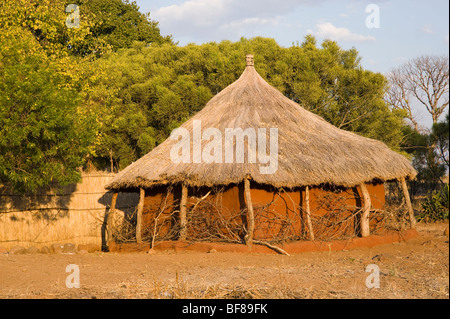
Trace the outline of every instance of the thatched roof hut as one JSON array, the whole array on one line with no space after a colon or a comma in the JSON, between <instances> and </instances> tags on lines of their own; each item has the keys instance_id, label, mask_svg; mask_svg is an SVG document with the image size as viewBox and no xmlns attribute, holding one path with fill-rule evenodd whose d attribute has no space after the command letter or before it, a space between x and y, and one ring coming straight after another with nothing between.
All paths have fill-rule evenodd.
<instances>
[{"instance_id":1,"label":"thatched roof hut","mask_svg":"<svg viewBox=\"0 0 450 319\"><path fill-rule=\"evenodd\" d=\"M218 185L239 184L249 180L258 185L269 185L276 188L294 189L301 187L308 189L313 186L324 185L331 185L348 188L359 186L365 187L365 183L379 183L397 179L402 181L414 178L416 173L408 159L390 149L382 142L339 129L292 101L266 82L255 70L252 56L248 54L246 67L239 79L224 89L210 100L204 108L181 126L188 136L195 137L195 125L201 124L201 129L213 128L223 133L228 129L252 129L256 132L265 127L267 136L270 129L277 128L277 148L276 168L268 173L261 170L265 166L260 160L250 161L251 141L247 139L243 148L245 155L241 163L233 157L233 161L227 160L225 152L221 152L213 161L205 162L194 158L195 154L201 154L205 147L211 141L206 137L196 144L191 137L186 145L190 152L186 161L173 161L173 151L179 140L169 138L150 152L118 173L106 188L117 192L135 188L148 189L162 185L170 185L181 184L185 187L212 187ZM227 142L220 137L221 146ZM233 145L235 151L238 140ZM269 138L264 141L269 145Z\"/></svg>"},{"instance_id":2,"label":"thatched roof hut","mask_svg":"<svg viewBox=\"0 0 450 319\"><path fill-rule=\"evenodd\" d=\"M383 181L395 179L402 177L414 178L416 174L408 159L390 149L382 142L361 136L357 134L339 129L286 97L279 91L270 85L258 74L253 65L247 65L241 77L212 98L203 109L182 125L193 136L193 122L200 119L202 128L216 128L223 132L228 128L278 128L278 168L274 174L261 174L259 163L218 163L182 163L175 163L171 160L170 151L177 141L168 139L144 156L120 172L106 188L113 190L141 187L150 187L154 185L182 182L194 186L208 186L238 183L248 176L257 183L268 184L278 187L290 187L325 184L325 183L349 187L376 179ZM209 141L202 141L203 148Z\"/></svg>"}]
</instances>

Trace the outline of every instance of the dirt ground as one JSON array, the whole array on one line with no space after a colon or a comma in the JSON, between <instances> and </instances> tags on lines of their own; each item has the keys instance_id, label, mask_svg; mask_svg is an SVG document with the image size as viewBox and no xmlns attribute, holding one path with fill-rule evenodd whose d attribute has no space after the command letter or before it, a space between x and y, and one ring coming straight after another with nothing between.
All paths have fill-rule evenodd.
<instances>
[{"instance_id":1,"label":"dirt ground","mask_svg":"<svg viewBox=\"0 0 450 319\"><path fill-rule=\"evenodd\" d=\"M390 299L416 298L421 299L449 299L449 238L442 233L449 223L418 224L419 236L406 242L345 251L300 253L291 256L268 254L216 252L212 253L189 252L121 253L54 254L18 255L0 254L0 299L42 298L46 299L61 298L65 299L80 298L150 298L155 299L186 298L247 298L284 299L296 298L371 299L381 298ZM74 275L73 271L66 272L66 267L72 263L79 267L80 288L67 288L66 277ZM376 286L375 271L367 265L376 265L379 270L379 287L368 288L365 281Z\"/></svg>"}]
</instances>

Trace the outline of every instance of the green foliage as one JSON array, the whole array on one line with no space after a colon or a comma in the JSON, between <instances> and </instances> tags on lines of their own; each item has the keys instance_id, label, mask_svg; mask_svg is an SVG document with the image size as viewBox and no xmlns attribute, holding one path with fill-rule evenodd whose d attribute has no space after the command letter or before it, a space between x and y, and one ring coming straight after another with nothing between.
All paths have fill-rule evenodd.
<instances>
[{"instance_id":1,"label":"green foliage","mask_svg":"<svg viewBox=\"0 0 450 319\"><path fill-rule=\"evenodd\" d=\"M153 44L172 43L171 36L162 37L157 22L150 19L150 15L139 12L139 8L135 3L128 0L65 0L66 4L73 3L79 6L81 15L80 19L89 25L89 36L85 38L85 47L81 46L74 47L74 51L79 53L92 52L92 47L91 43L103 44L115 51L117 49L130 47L134 41L141 41L147 44L155 43Z\"/></svg>"},{"instance_id":2,"label":"green foliage","mask_svg":"<svg viewBox=\"0 0 450 319\"><path fill-rule=\"evenodd\" d=\"M17 191L33 190L40 186L47 185L54 180L62 184L78 181L80 174L79 168L83 163L83 157L87 154L89 145L93 142L94 133L95 129L92 118L84 116L79 107L81 99L79 94L75 90L65 87L65 78L56 72L56 67L47 57L44 51L36 44L36 40L30 32L17 29L4 29L5 33L0 34L0 41L2 45L0 49L0 181L10 183Z\"/></svg>"},{"instance_id":3,"label":"green foliage","mask_svg":"<svg viewBox=\"0 0 450 319\"><path fill-rule=\"evenodd\" d=\"M406 139L401 143L404 149L413 156L413 165L419 173L416 178L417 182L435 184L439 183L448 170L449 142L449 118L447 113L445 121L437 123L433 125L431 133L420 133L409 127L404 127L403 132Z\"/></svg>"},{"instance_id":4,"label":"green foliage","mask_svg":"<svg viewBox=\"0 0 450 319\"><path fill-rule=\"evenodd\" d=\"M429 193L427 197L422 204L422 212L417 218L418 221L431 222L441 221L449 218L449 184L447 183L438 191L434 191Z\"/></svg>"},{"instance_id":5,"label":"green foliage","mask_svg":"<svg viewBox=\"0 0 450 319\"><path fill-rule=\"evenodd\" d=\"M439 160L439 161L443 166L447 166L446 167L447 172L449 168L449 113L447 113L444 121L433 124L431 138L433 145L435 145L435 150L436 156Z\"/></svg>"},{"instance_id":6,"label":"green foliage","mask_svg":"<svg viewBox=\"0 0 450 319\"><path fill-rule=\"evenodd\" d=\"M84 56L93 55L97 57L108 51L128 47L135 41L142 41L149 44L173 43L170 36L162 37L157 22L150 19L149 14L139 13L139 7L133 2L118 0L2 0L0 8L0 28L16 26L23 28L32 33L38 42L46 51L49 56L60 58L67 55ZM69 15L65 11L67 4L77 4L79 8L80 20L79 27L67 28L66 20Z\"/></svg>"},{"instance_id":7,"label":"green foliage","mask_svg":"<svg viewBox=\"0 0 450 319\"><path fill-rule=\"evenodd\" d=\"M172 54L178 54L179 49L173 45L166 44L159 47L155 46L146 47L143 43L137 42L129 49L124 49L108 55L103 59L98 61L99 68L104 68L108 76L104 81L96 84L109 88L109 99L103 104L104 108L111 110L111 115L102 119L101 140L95 150L96 156L94 160L98 166L105 167L112 159L116 167L121 169L145 154L168 136L170 132L202 108L212 96L208 88L200 84L204 76L198 72L191 74L172 67L173 59L166 56Z\"/></svg>"},{"instance_id":8,"label":"green foliage","mask_svg":"<svg viewBox=\"0 0 450 319\"><path fill-rule=\"evenodd\" d=\"M388 84L383 75L362 69L360 65L360 57L355 49L343 50L333 41L324 41L321 49L317 48L313 36L308 36L300 47L296 46L289 48L290 56L286 64L292 68L280 76L285 79L285 88L283 93L309 110L319 115L337 127L346 130L358 133L364 136L380 140L384 142L394 150L400 151L400 143L402 139L403 113L395 110L390 110L383 100L383 96Z\"/></svg>"},{"instance_id":9,"label":"green foliage","mask_svg":"<svg viewBox=\"0 0 450 319\"><path fill-rule=\"evenodd\" d=\"M30 191L56 180L61 184L77 181L86 159L99 158L96 151L102 154L108 143L117 145L117 141L123 142L117 151L126 164L156 146L154 128L147 122L147 112L138 105L122 104L117 93L122 87L108 84L111 79L101 57L106 53L131 46L132 42L138 40L145 46L172 42L171 37L161 37L157 22L150 20L149 15L140 13L137 4L119 0L1 0L0 8L0 104L0 182L9 182L19 191ZM65 12L66 5L76 3L80 11L80 26L75 28L68 28L65 23L69 13Z\"/></svg>"}]
</instances>

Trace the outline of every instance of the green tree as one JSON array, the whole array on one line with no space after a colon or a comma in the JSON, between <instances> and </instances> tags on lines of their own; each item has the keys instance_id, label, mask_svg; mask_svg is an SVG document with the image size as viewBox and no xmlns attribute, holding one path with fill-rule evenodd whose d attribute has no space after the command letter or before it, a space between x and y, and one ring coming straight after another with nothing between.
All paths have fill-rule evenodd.
<instances>
[{"instance_id":1,"label":"green tree","mask_svg":"<svg viewBox=\"0 0 450 319\"><path fill-rule=\"evenodd\" d=\"M74 2L69 0L67 3L76 3L80 6L80 11L87 11L86 18L92 20L90 30L92 38L100 40L111 46L113 50L130 47L134 41L141 41L147 44L156 43L154 44L171 43L172 41L171 36L161 36L159 27L157 22L150 19L150 13L141 13L136 3L128 0L79 0Z\"/></svg>"},{"instance_id":2,"label":"green tree","mask_svg":"<svg viewBox=\"0 0 450 319\"><path fill-rule=\"evenodd\" d=\"M446 166L447 173L449 169L449 113L446 113L445 120L441 122L437 122L437 123L433 125L432 130L433 145L436 145L435 151L438 158L441 164Z\"/></svg>"},{"instance_id":3,"label":"green tree","mask_svg":"<svg viewBox=\"0 0 450 319\"><path fill-rule=\"evenodd\" d=\"M42 60L51 64L51 69L58 80L57 90L65 89L76 97L78 107L70 109L76 113L76 117L82 125L93 123L95 139L88 147L88 160L99 157L96 152L104 155L111 151L105 144L114 144L121 135L124 142L120 151L116 151L124 158L128 148L136 149L131 158L141 155L140 149L148 151L154 144L145 109L129 104L126 98L124 103L118 101L123 98L116 93L122 89L120 82L111 84L109 70L101 57L105 54L124 48L131 47L133 42L139 40L143 47L165 43L172 43L171 36L161 37L157 22L150 19L149 14L142 14L135 2L116 0L5 0L0 3L0 28L5 35L16 36L15 32L22 32L26 35L28 46L43 56ZM67 4L78 4L80 16L79 27L68 28L65 23L69 15L66 11ZM119 134L120 128L127 130L128 134ZM121 91L125 95L135 87ZM118 133L114 140L110 138L114 131ZM136 114L143 115L142 120L136 119ZM136 88L142 87L141 83L136 83ZM146 133L140 134L139 127ZM21 92L25 94L34 94L31 92ZM131 134L132 129L137 130ZM140 137L134 142L136 136Z\"/></svg>"},{"instance_id":4,"label":"green tree","mask_svg":"<svg viewBox=\"0 0 450 319\"><path fill-rule=\"evenodd\" d=\"M416 179L418 183L429 183L431 188L433 188L440 183L443 176L448 172L449 163L449 128L448 113L446 119L433 125L431 133L421 133L408 126L404 128L404 134L406 138L403 144L404 149L413 156L413 164L418 172Z\"/></svg>"},{"instance_id":5,"label":"green tree","mask_svg":"<svg viewBox=\"0 0 450 319\"><path fill-rule=\"evenodd\" d=\"M401 151L400 146L403 136L402 132L403 120L406 113L400 110L391 110L382 98L387 90L387 81L382 74L364 70L360 64L360 58L356 49L344 50L339 47L336 42L327 40L323 42L321 48L317 48L314 36L307 36L301 45L295 45L287 49L288 53L286 60L287 69L282 76L285 80L284 85L284 94L307 109L321 116L326 120L339 128L358 133L365 136L383 141L394 150Z\"/></svg>"},{"instance_id":6,"label":"green tree","mask_svg":"<svg viewBox=\"0 0 450 319\"><path fill-rule=\"evenodd\" d=\"M150 20L150 15L139 12L139 7L133 2L118 0L2 0L0 7L0 28L11 26L21 27L32 33L49 56L60 58L67 55L83 56L94 55L98 57L105 52L131 46L134 41L142 41L148 44L172 43L171 36L161 36L157 21ZM78 27L68 28L65 23L70 13L66 13L67 4L75 4L79 7L80 22Z\"/></svg>"},{"instance_id":7,"label":"green tree","mask_svg":"<svg viewBox=\"0 0 450 319\"><path fill-rule=\"evenodd\" d=\"M53 181L57 181L62 185L79 180L81 166L95 135L95 120L85 114L80 106L81 98L76 91L65 86L65 78L57 72L57 68L40 46L36 44L36 39L29 31L18 28L5 28L0 35L0 101L0 181L9 183L18 191L34 190Z\"/></svg>"},{"instance_id":8,"label":"green tree","mask_svg":"<svg viewBox=\"0 0 450 319\"><path fill-rule=\"evenodd\" d=\"M108 54L105 58L98 61L99 68L103 68L108 76L98 86L109 88L110 94L104 106L112 112L103 119L99 142L95 149L95 162L98 167L111 167L111 161L116 169L121 169L145 154L169 135L171 131L203 107L212 96L209 90L200 84L201 73L187 74L177 74L176 68L172 65L176 55L180 55L185 49L169 44L148 47L143 42L135 42L130 49L122 49L115 53Z\"/></svg>"}]
</instances>

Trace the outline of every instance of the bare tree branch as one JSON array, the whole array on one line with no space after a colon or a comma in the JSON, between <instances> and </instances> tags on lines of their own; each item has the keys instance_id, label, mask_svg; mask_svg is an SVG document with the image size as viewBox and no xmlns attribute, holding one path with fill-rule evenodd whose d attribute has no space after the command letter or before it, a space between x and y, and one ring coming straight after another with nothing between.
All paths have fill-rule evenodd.
<instances>
[{"instance_id":1,"label":"bare tree branch","mask_svg":"<svg viewBox=\"0 0 450 319\"><path fill-rule=\"evenodd\" d=\"M387 76L390 83L390 87L386 95L385 99L392 107L406 110L408 113L408 118L413 124L416 131L418 131L418 124L412 112L412 99L414 99L422 104L431 116L434 124L437 123L439 118L448 106L449 102L449 73L448 56L430 56L424 55L410 61L398 68L393 69Z\"/></svg>"}]
</instances>

